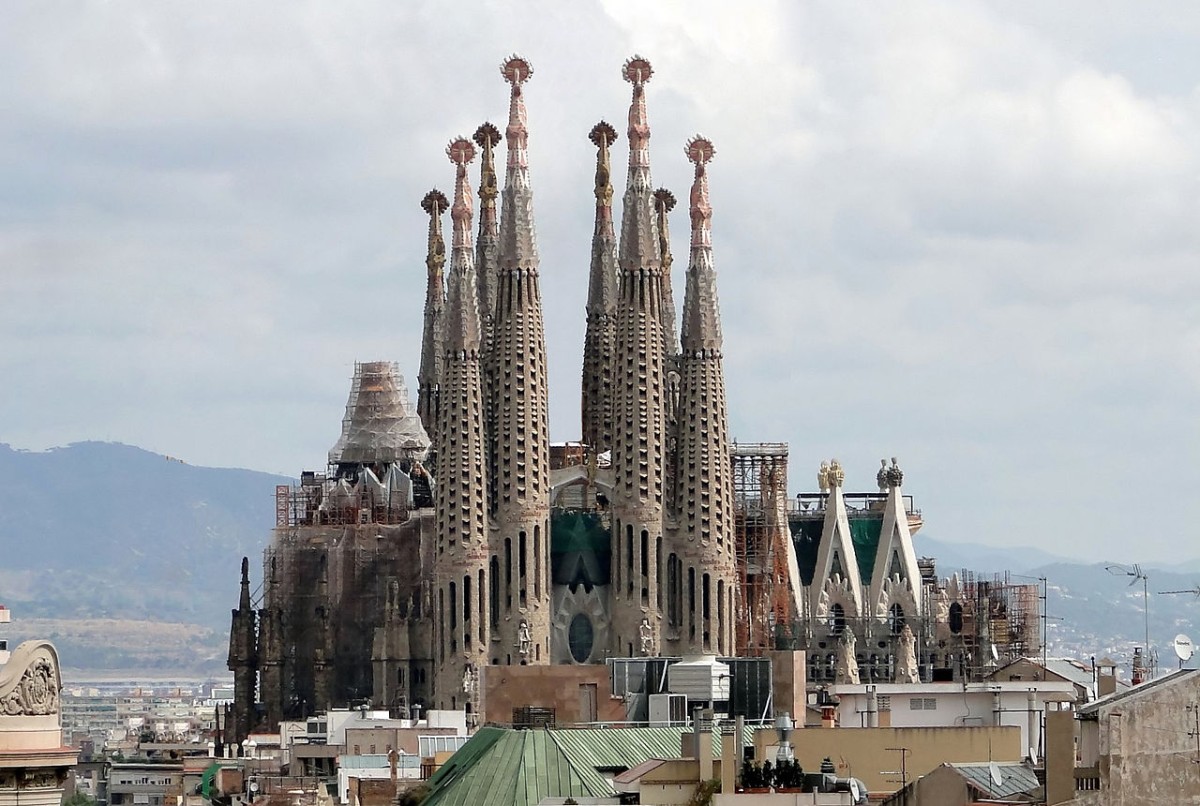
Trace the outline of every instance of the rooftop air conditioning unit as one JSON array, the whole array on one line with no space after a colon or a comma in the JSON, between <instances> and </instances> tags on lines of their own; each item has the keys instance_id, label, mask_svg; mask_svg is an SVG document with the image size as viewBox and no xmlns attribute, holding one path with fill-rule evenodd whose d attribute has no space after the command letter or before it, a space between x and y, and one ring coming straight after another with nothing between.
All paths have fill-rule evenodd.
<instances>
[{"instance_id":1,"label":"rooftop air conditioning unit","mask_svg":"<svg viewBox=\"0 0 1200 806\"><path fill-rule=\"evenodd\" d=\"M683 694L654 694L649 696L649 727L667 727L686 726L688 718L687 696Z\"/></svg>"}]
</instances>

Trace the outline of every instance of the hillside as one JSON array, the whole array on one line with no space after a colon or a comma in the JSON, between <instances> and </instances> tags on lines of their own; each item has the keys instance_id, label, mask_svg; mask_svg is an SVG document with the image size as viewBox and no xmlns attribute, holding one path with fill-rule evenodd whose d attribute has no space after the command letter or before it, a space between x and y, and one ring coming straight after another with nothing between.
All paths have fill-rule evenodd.
<instances>
[{"instance_id":1,"label":"hillside","mask_svg":"<svg viewBox=\"0 0 1200 806\"><path fill-rule=\"evenodd\" d=\"M0 572L0 601L14 609L17 619L9 635L17 640L42 619L91 627L57 627L64 665L94 669L143 665L154 660L146 655L144 636L163 634L156 625L175 625L172 632L193 640L201 655L210 655L225 644L230 608L236 604L239 560L245 554L257 561L274 521L273 488L289 479L252 471L197 467L127 445L89 442L43 452L27 452L0 445L0 542L5 548L5 561ZM153 623L142 629L114 629L106 620Z\"/></svg>"}]
</instances>

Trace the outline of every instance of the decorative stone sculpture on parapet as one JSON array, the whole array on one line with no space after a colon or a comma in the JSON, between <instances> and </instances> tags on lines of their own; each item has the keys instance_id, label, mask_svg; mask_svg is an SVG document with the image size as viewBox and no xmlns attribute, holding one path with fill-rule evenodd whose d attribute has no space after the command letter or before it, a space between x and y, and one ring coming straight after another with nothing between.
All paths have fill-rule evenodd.
<instances>
[{"instance_id":1,"label":"decorative stone sculpture on parapet","mask_svg":"<svg viewBox=\"0 0 1200 806\"><path fill-rule=\"evenodd\" d=\"M817 473L817 477L819 488L821 492L828 492L830 488L829 475L829 466L827 462L822 462Z\"/></svg>"},{"instance_id":2,"label":"decorative stone sculpture on parapet","mask_svg":"<svg viewBox=\"0 0 1200 806\"><path fill-rule=\"evenodd\" d=\"M888 478L887 459L880 459L881 467L876 476L877 485L880 492L886 492L888 488Z\"/></svg>"},{"instance_id":3,"label":"decorative stone sculpture on parapet","mask_svg":"<svg viewBox=\"0 0 1200 806\"><path fill-rule=\"evenodd\" d=\"M849 684L856 685L860 683L858 665L856 657L856 639L851 629L845 628L842 633L839 640L837 656L837 663L835 673L835 682L839 684Z\"/></svg>"},{"instance_id":4,"label":"decorative stone sculpture on parapet","mask_svg":"<svg viewBox=\"0 0 1200 806\"><path fill-rule=\"evenodd\" d=\"M886 473L886 480L889 487L894 487L898 488L902 486L903 479L904 475L898 464L896 457L891 457L891 467L887 468Z\"/></svg>"},{"instance_id":5,"label":"decorative stone sculpture on parapet","mask_svg":"<svg viewBox=\"0 0 1200 806\"><path fill-rule=\"evenodd\" d=\"M915 636L910 626L905 624L900 633L895 678L895 683L919 683L919 678L915 647L916 641Z\"/></svg>"},{"instance_id":6,"label":"decorative stone sculpture on parapet","mask_svg":"<svg viewBox=\"0 0 1200 806\"><path fill-rule=\"evenodd\" d=\"M828 468L828 483L830 488L840 488L844 486L845 477L845 473L839 461L835 458L830 461Z\"/></svg>"},{"instance_id":7,"label":"decorative stone sculpture on parapet","mask_svg":"<svg viewBox=\"0 0 1200 806\"><path fill-rule=\"evenodd\" d=\"M30 641L22 644L15 650L9 662L0 671L0 709L6 716L41 716L59 713L60 678L57 655L52 645L44 641Z\"/></svg>"}]
</instances>

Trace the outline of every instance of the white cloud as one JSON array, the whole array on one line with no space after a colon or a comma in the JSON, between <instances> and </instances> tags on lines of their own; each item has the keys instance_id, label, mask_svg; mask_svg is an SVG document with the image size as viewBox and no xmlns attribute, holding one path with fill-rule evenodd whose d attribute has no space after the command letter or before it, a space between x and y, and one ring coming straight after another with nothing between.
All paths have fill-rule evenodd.
<instances>
[{"instance_id":1,"label":"white cloud","mask_svg":"<svg viewBox=\"0 0 1200 806\"><path fill-rule=\"evenodd\" d=\"M0 368L12 393L0 400L1 439L30 448L87 438L121 439L198 462L292 472L319 463L336 436L353 360L399 359L411 379L417 367L425 221L417 202L432 184L447 188L453 175L442 151L449 138L506 113L498 62L516 49L536 64L528 98L556 439L575 437L591 205L591 125L603 116L623 131L629 91L618 68L635 51L652 58L656 71L649 93L655 179L683 198L691 176L681 146L697 130L713 138L719 155L711 171L733 431L743 440L789 440L796 487L806 486L820 457L839 455L856 483L870 488L877 456L899 454L932 531L941 537L1042 544L1136 561L1164 558L1176 550L1175 525L1200 515L1190 493L1200 482L1194 412L1200 392L1196 210L1200 207L1200 92L1186 36L1200 33L1200 12L1182 3L1163 16L1080 3L763 3L667 2L397 4L363 1L339 4L26 4L13 7L0 37L0 71L17 78L0 89ZM686 263L686 212L675 211L676 268ZM1128 505L1134 490L1172 503L1149 512Z\"/></svg>"}]
</instances>

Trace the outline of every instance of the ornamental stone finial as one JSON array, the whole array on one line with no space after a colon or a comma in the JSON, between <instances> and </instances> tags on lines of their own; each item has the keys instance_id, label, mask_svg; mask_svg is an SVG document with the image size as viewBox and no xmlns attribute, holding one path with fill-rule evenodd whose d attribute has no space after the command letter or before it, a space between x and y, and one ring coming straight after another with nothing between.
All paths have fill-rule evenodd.
<instances>
[{"instance_id":1,"label":"ornamental stone finial","mask_svg":"<svg viewBox=\"0 0 1200 806\"><path fill-rule=\"evenodd\" d=\"M838 459L834 458L829 462L828 478L830 488L840 488L844 485L845 473Z\"/></svg>"},{"instance_id":2,"label":"ornamental stone finial","mask_svg":"<svg viewBox=\"0 0 1200 806\"><path fill-rule=\"evenodd\" d=\"M467 247L471 245L472 198L467 176L467 165L473 161L476 153L474 145L466 137L458 136L447 146L446 153L450 160L456 167L456 182L452 215L454 224L453 247Z\"/></svg>"},{"instance_id":3,"label":"ornamental stone finial","mask_svg":"<svg viewBox=\"0 0 1200 806\"><path fill-rule=\"evenodd\" d=\"M830 488L829 471L830 471L829 464L823 461L821 463L817 473L817 479L820 491L823 492L828 492Z\"/></svg>"},{"instance_id":4,"label":"ornamental stone finial","mask_svg":"<svg viewBox=\"0 0 1200 806\"><path fill-rule=\"evenodd\" d=\"M589 138L598 148L594 192L599 206L611 207L613 193L609 152L609 148L617 139L617 132L607 121L600 121L590 131Z\"/></svg>"},{"instance_id":5,"label":"ornamental stone finial","mask_svg":"<svg viewBox=\"0 0 1200 806\"><path fill-rule=\"evenodd\" d=\"M649 61L643 57L636 55L626 61L622 69L622 77L633 85L633 94L628 117L628 131L630 154L630 169L636 168L649 170L649 149L650 129L646 104L644 86L651 78L653 71Z\"/></svg>"},{"instance_id":6,"label":"ornamental stone finial","mask_svg":"<svg viewBox=\"0 0 1200 806\"><path fill-rule=\"evenodd\" d=\"M498 183L492 156L494 147L502 141L502 135L496 126L488 121L478 127L473 136L474 142L482 149L483 157L481 180L479 195L483 202L484 206L494 208L494 201L498 194Z\"/></svg>"},{"instance_id":7,"label":"ornamental stone finial","mask_svg":"<svg viewBox=\"0 0 1200 806\"><path fill-rule=\"evenodd\" d=\"M880 459L881 467L876 476L877 485L880 492L886 492L888 485L887 478L888 476L886 459Z\"/></svg>"},{"instance_id":8,"label":"ornamental stone finial","mask_svg":"<svg viewBox=\"0 0 1200 806\"><path fill-rule=\"evenodd\" d=\"M685 149L686 156L695 166L695 176L690 195L690 213L692 224L692 247L711 247L711 229L712 209L709 199L709 192L706 165L715 157L715 149L711 141L697 134L687 142Z\"/></svg>"},{"instance_id":9,"label":"ornamental stone finial","mask_svg":"<svg viewBox=\"0 0 1200 806\"><path fill-rule=\"evenodd\" d=\"M889 487L901 487L904 475L898 464L896 457L892 457L891 462L891 467L887 468L886 474L887 478L887 483Z\"/></svg>"},{"instance_id":10,"label":"ornamental stone finial","mask_svg":"<svg viewBox=\"0 0 1200 806\"><path fill-rule=\"evenodd\" d=\"M523 98L522 85L532 77L533 71L532 65L525 59L514 54L501 65L501 74L511 86L509 116L506 132L509 144L508 168L524 168L528 166L527 151L528 133L526 127L526 112Z\"/></svg>"},{"instance_id":11,"label":"ornamental stone finial","mask_svg":"<svg viewBox=\"0 0 1200 806\"><path fill-rule=\"evenodd\" d=\"M622 77L636 87L640 87L650 80L653 74L653 69L648 59L639 55L635 54L624 62L622 70Z\"/></svg>"},{"instance_id":12,"label":"ornamental stone finial","mask_svg":"<svg viewBox=\"0 0 1200 806\"><path fill-rule=\"evenodd\" d=\"M440 273L445 263L445 246L441 230L441 214L449 208L449 203L445 195L440 190L434 189L426 193L421 202L422 209L430 216L428 239L427 256L426 265L430 273Z\"/></svg>"}]
</instances>

